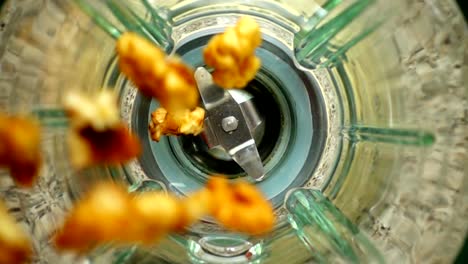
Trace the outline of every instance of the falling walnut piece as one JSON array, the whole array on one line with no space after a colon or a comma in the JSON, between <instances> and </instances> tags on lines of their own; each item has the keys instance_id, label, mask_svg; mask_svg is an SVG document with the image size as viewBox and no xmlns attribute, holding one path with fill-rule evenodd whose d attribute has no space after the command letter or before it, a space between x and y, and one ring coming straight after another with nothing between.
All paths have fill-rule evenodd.
<instances>
[{"instance_id":1,"label":"falling walnut piece","mask_svg":"<svg viewBox=\"0 0 468 264\"><path fill-rule=\"evenodd\" d=\"M145 39L133 33L125 33L119 39L117 43L117 51L119 58L119 63L120 69L129 79L133 81L139 90L145 95L158 99L162 107L156 110L152 115L151 121L149 126L151 137L154 141L159 141L162 135L199 134L202 130L203 126L204 110L197 107L199 100L199 96L195 80L193 76L193 70L184 64L180 59L173 57L167 57L162 50Z\"/></svg>"},{"instance_id":2,"label":"falling walnut piece","mask_svg":"<svg viewBox=\"0 0 468 264\"><path fill-rule=\"evenodd\" d=\"M123 187L110 183L102 183L97 185L80 201L76 205L66 219L64 225L57 233L54 238L57 248L64 250L73 250L83 252L91 249L96 246L111 242L125 244L146 244L153 243L169 233L181 231L211 211L209 193L203 190L190 195L186 198L181 199L159 192L147 192L136 194L129 194Z\"/></svg>"},{"instance_id":3,"label":"falling walnut piece","mask_svg":"<svg viewBox=\"0 0 468 264\"><path fill-rule=\"evenodd\" d=\"M54 239L57 247L61 249L73 249L79 251L85 251L93 247L97 244L117 240L125 240L127 235L131 235L131 224L135 224L129 216L132 214L131 209L131 202L125 189L113 184L102 184L96 186L88 195L78 202L69 216L68 216L62 229L59 230Z\"/></svg>"},{"instance_id":4,"label":"falling walnut piece","mask_svg":"<svg viewBox=\"0 0 468 264\"><path fill-rule=\"evenodd\" d=\"M15 221L12 216L9 215L4 205L0 201L0 263L26 263L31 259L32 249L31 243L29 239L19 225Z\"/></svg>"},{"instance_id":5,"label":"falling walnut piece","mask_svg":"<svg viewBox=\"0 0 468 264\"><path fill-rule=\"evenodd\" d=\"M193 111L186 109L176 110L172 112L168 113L166 109L162 108L158 108L151 114L151 118L149 126L150 135L153 140L158 141L162 135L180 135L184 134L186 135L190 134L197 135L202 132L203 128L205 114L205 110L197 106Z\"/></svg>"},{"instance_id":6,"label":"falling walnut piece","mask_svg":"<svg viewBox=\"0 0 468 264\"><path fill-rule=\"evenodd\" d=\"M10 171L10 175L18 185L26 187L31 187L34 183L39 173L41 165L40 131L40 127L37 121L26 117L16 117L0 114L0 167L8 167Z\"/></svg>"},{"instance_id":7,"label":"falling walnut piece","mask_svg":"<svg viewBox=\"0 0 468 264\"><path fill-rule=\"evenodd\" d=\"M63 225L54 236L55 245L58 249L85 252L97 246L107 243L130 244L148 244L153 243L168 234L182 231L205 216L212 215L228 229L255 235L264 234L272 230L275 219L272 207L255 187L247 183L242 182L230 183L225 179L220 177L213 177L207 182L207 187L190 194L186 197L180 198L160 192L128 193L124 188L113 183L101 183L92 188L75 206L67 217Z\"/></svg>"},{"instance_id":8,"label":"falling walnut piece","mask_svg":"<svg viewBox=\"0 0 468 264\"><path fill-rule=\"evenodd\" d=\"M173 232L180 227L183 211L182 204L180 200L174 197L161 192L147 192L135 196L131 203L135 212L133 218L138 222L137 226L138 230L135 230L135 243L141 242L147 244L155 241L171 232Z\"/></svg>"},{"instance_id":9,"label":"falling walnut piece","mask_svg":"<svg viewBox=\"0 0 468 264\"><path fill-rule=\"evenodd\" d=\"M207 188L202 188L190 194L182 200L183 211L182 220L179 224L177 231L180 231L198 221L202 218L208 215L211 215L214 209L217 205L216 201L213 198L212 194Z\"/></svg>"},{"instance_id":10,"label":"falling walnut piece","mask_svg":"<svg viewBox=\"0 0 468 264\"><path fill-rule=\"evenodd\" d=\"M97 131L103 131L107 129L112 128L120 124L119 111L117 104L117 99L114 92L110 90L101 90L96 92L91 96L87 96L77 91L68 92L64 98L63 103L65 109L70 118L71 126L75 128L92 127Z\"/></svg>"},{"instance_id":11,"label":"falling walnut piece","mask_svg":"<svg viewBox=\"0 0 468 264\"><path fill-rule=\"evenodd\" d=\"M214 68L213 79L215 83L224 88L242 88L246 86L248 82L254 79L257 72L260 68L261 62L259 58L255 56L255 50L261 43L261 35L259 27L253 18L245 17L241 17L234 27L227 29L224 33L214 36L210 41L204 51L204 59L206 64Z\"/></svg>"},{"instance_id":12,"label":"falling walnut piece","mask_svg":"<svg viewBox=\"0 0 468 264\"><path fill-rule=\"evenodd\" d=\"M117 164L125 162L139 155L141 148L139 140L136 136L132 135L126 125L120 120L116 96L112 91L106 90L98 91L92 98L76 92L71 92L66 95L64 101L64 106L69 116L71 126L68 136L68 142L70 153L71 163L76 168L83 168L99 164Z\"/></svg>"},{"instance_id":13,"label":"falling walnut piece","mask_svg":"<svg viewBox=\"0 0 468 264\"><path fill-rule=\"evenodd\" d=\"M104 131L97 131L90 127L85 127L79 130L73 130L69 132L68 138L68 142L70 150L71 161L75 168L83 168L95 165L102 164L115 165L126 162L138 156L141 151L140 141L135 135L131 134L126 126L122 123L115 127Z\"/></svg>"},{"instance_id":14,"label":"falling walnut piece","mask_svg":"<svg viewBox=\"0 0 468 264\"><path fill-rule=\"evenodd\" d=\"M228 229L254 235L259 235L264 234L272 230L275 220L272 206L254 186L244 182L239 182L229 183L226 178L218 177L211 177L207 184L207 188L213 195L212 199L215 201L217 206L214 207L213 216L223 225Z\"/></svg>"},{"instance_id":15,"label":"falling walnut piece","mask_svg":"<svg viewBox=\"0 0 468 264\"><path fill-rule=\"evenodd\" d=\"M147 96L157 98L163 108L170 109L194 109L198 104L199 96L195 80L193 76L193 70L184 64L180 59L173 57L167 57L161 49L150 42L134 33L124 33L117 42L117 52L119 59L120 70L134 83L141 92Z\"/></svg>"}]
</instances>

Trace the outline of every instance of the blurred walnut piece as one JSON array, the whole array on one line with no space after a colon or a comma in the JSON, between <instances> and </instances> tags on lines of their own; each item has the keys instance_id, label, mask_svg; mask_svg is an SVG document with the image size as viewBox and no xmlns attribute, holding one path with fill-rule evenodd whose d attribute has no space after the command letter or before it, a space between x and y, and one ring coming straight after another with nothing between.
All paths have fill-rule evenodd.
<instances>
[{"instance_id":1,"label":"blurred walnut piece","mask_svg":"<svg viewBox=\"0 0 468 264\"><path fill-rule=\"evenodd\" d=\"M54 239L57 247L61 249L73 249L79 251L85 251L90 249L100 243L119 240L124 241L129 238L125 237L131 234L130 228L133 220L127 216L132 215L130 199L128 198L126 190L114 184L100 184L88 193L82 200L77 203L65 222L63 228L59 230Z\"/></svg>"},{"instance_id":2,"label":"blurred walnut piece","mask_svg":"<svg viewBox=\"0 0 468 264\"><path fill-rule=\"evenodd\" d=\"M136 244L152 244L162 237L174 232L181 232L205 216L212 215L228 229L255 235L263 234L271 230L275 220L271 206L254 186L242 182L231 184L224 178L215 177L209 180L206 187L190 194L186 197L180 198L160 192L128 193L124 188L113 183L101 183L92 188L75 206L67 217L63 226L55 235L54 240L58 249L84 252L104 243Z\"/></svg>"},{"instance_id":3,"label":"blurred walnut piece","mask_svg":"<svg viewBox=\"0 0 468 264\"><path fill-rule=\"evenodd\" d=\"M182 218L182 205L180 200L174 197L161 192L149 192L136 195L133 199L132 203L135 213L133 217L139 223L136 226L138 230L135 230L135 243L142 243L149 244L176 230Z\"/></svg>"},{"instance_id":4,"label":"blurred walnut piece","mask_svg":"<svg viewBox=\"0 0 468 264\"><path fill-rule=\"evenodd\" d=\"M209 200L207 193L197 192L182 199L160 192L147 192L135 194L129 194L123 187L110 183L102 183L96 186L79 201L69 214L63 226L57 233L54 239L56 246L60 249L84 252L104 243L145 244L153 243L162 237L172 232L180 232L203 216L209 213Z\"/></svg>"},{"instance_id":5,"label":"blurred walnut piece","mask_svg":"<svg viewBox=\"0 0 468 264\"><path fill-rule=\"evenodd\" d=\"M102 131L97 131L92 127L85 127L78 130L70 131L68 137L68 142L70 150L71 161L75 168L83 168L98 164L117 165L121 163L124 163L136 157L140 154L141 150L139 139L130 133L127 127L123 124L120 124L113 128Z\"/></svg>"},{"instance_id":6,"label":"blurred walnut piece","mask_svg":"<svg viewBox=\"0 0 468 264\"><path fill-rule=\"evenodd\" d=\"M197 135L203 131L203 127L205 114L205 110L197 106L193 111L186 109L176 110L172 112L168 113L166 109L162 108L158 108L151 114L151 118L149 126L150 134L151 138L156 141L159 141L162 135L179 135L183 134L187 135L190 134Z\"/></svg>"},{"instance_id":7,"label":"blurred walnut piece","mask_svg":"<svg viewBox=\"0 0 468 264\"><path fill-rule=\"evenodd\" d=\"M7 212L7 210L4 205L0 201L0 263L25 263L29 261L31 257L32 251L32 246L28 238L24 232L11 216Z\"/></svg>"},{"instance_id":8,"label":"blurred walnut piece","mask_svg":"<svg viewBox=\"0 0 468 264\"><path fill-rule=\"evenodd\" d=\"M40 132L40 125L34 120L29 118L8 116L0 113L0 167L5 167L9 168L10 174L16 183L21 186L30 187L34 184L35 180L38 176L41 165Z\"/></svg>"},{"instance_id":9,"label":"blurred walnut piece","mask_svg":"<svg viewBox=\"0 0 468 264\"><path fill-rule=\"evenodd\" d=\"M223 225L228 229L254 235L259 235L264 234L272 230L275 220L273 209L271 205L255 187L245 182L239 182L229 183L227 179L219 177L211 177L207 184L207 188L213 195L212 199L216 202L213 212L213 216Z\"/></svg>"},{"instance_id":10,"label":"blurred walnut piece","mask_svg":"<svg viewBox=\"0 0 468 264\"><path fill-rule=\"evenodd\" d=\"M102 90L90 97L77 93L71 92L66 95L64 101L64 106L70 119L71 128L68 134L68 142L71 161L72 165L76 168L83 168L99 164L117 164L126 162L133 158L137 157L141 151L140 141L136 136L132 135L126 125L120 121L116 98L114 92L107 90Z\"/></svg>"},{"instance_id":11,"label":"blurred walnut piece","mask_svg":"<svg viewBox=\"0 0 468 264\"><path fill-rule=\"evenodd\" d=\"M67 93L63 100L63 104L69 116L72 127L80 128L89 126L94 128L97 131L103 131L107 129L112 128L120 124L119 111L117 104L117 99L114 93L109 90L101 90L90 96L74 91Z\"/></svg>"},{"instance_id":12,"label":"blurred walnut piece","mask_svg":"<svg viewBox=\"0 0 468 264\"><path fill-rule=\"evenodd\" d=\"M134 33L124 33L117 42L117 52L119 59L120 70L131 80L144 95L158 99L162 107L169 109L194 109L198 104L199 96L192 69L184 64L181 60L175 57L167 57L165 53L161 49L150 42Z\"/></svg>"},{"instance_id":13,"label":"blurred walnut piece","mask_svg":"<svg viewBox=\"0 0 468 264\"><path fill-rule=\"evenodd\" d=\"M224 88L242 88L246 86L248 82L254 79L257 72L260 68L261 62L259 58L255 56L255 50L261 43L261 35L259 27L255 20L247 17L242 17L234 27L227 29L224 33L214 36L210 41L204 51L203 55L206 64L214 68L213 79L215 83Z\"/></svg>"},{"instance_id":14,"label":"blurred walnut piece","mask_svg":"<svg viewBox=\"0 0 468 264\"><path fill-rule=\"evenodd\" d=\"M209 192L205 187L199 190L190 194L182 200L183 211L182 220L179 224L178 231L180 231L198 221L202 218L206 216L211 214L216 203L212 198L211 192Z\"/></svg>"},{"instance_id":15,"label":"blurred walnut piece","mask_svg":"<svg viewBox=\"0 0 468 264\"><path fill-rule=\"evenodd\" d=\"M120 69L128 78L134 82L137 87L144 95L156 98L160 102L161 107L152 113L149 127L151 138L156 141L159 141L162 135L199 134L203 128L204 110L198 107L199 96L192 69L184 64L180 59L173 57L167 57L162 50L150 42L134 33L125 33L119 39L117 43L117 51L119 58L119 63Z\"/></svg>"}]
</instances>

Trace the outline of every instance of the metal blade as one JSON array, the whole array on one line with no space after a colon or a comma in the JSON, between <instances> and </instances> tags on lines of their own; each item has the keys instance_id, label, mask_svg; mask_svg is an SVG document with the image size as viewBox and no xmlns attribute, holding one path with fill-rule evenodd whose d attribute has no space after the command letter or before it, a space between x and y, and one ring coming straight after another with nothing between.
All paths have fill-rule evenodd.
<instances>
[{"instance_id":1,"label":"metal blade","mask_svg":"<svg viewBox=\"0 0 468 264\"><path fill-rule=\"evenodd\" d=\"M203 67L199 67L195 72L195 77L202 101L207 112L205 122L205 130L203 137L210 149L215 148L220 148L225 150L244 170L248 175L258 181L263 179L265 175L263 165L254 140L252 136L252 129L258 125L257 119L247 115L240 106L245 101L237 102L230 93L214 84L211 74ZM226 121L234 121L228 128L226 125Z\"/></svg>"}]
</instances>

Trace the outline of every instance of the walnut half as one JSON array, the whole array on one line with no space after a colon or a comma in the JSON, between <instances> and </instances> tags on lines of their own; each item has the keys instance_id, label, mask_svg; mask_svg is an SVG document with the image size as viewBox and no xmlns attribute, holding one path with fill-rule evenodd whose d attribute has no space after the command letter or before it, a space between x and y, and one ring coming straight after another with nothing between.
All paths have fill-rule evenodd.
<instances>
[{"instance_id":1,"label":"walnut half","mask_svg":"<svg viewBox=\"0 0 468 264\"><path fill-rule=\"evenodd\" d=\"M259 27L254 19L247 17L242 17L234 27L227 29L224 33L214 36L210 41L204 51L203 55L206 64L214 68L213 79L215 83L224 88L242 88L246 86L248 82L254 79L257 72L260 68L261 62L259 58L255 56L255 50L261 43L261 35Z\"/></svg>"},{"instance_id":2,"label":"walnut half","mask_svg":"<svg viewBox=\"0 0 468 264\"><path fill-rule=\"evenodd\" d=\"M116 48L119 59L119 65L120 69L137 87L144 95L158 99L162 107L169 109L185 109L183 108L192 109L198 105L199 97L192 69L183 63L179 58L172 56L167 56L161 49L142 37L134 33L126 32L118 39Z\"/></svg>"}]
</instances>

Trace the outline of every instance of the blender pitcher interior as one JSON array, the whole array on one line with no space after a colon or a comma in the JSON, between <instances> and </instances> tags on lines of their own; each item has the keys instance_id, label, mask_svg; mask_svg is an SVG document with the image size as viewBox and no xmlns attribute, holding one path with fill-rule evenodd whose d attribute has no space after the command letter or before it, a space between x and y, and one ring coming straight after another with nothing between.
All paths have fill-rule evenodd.
<instances>
[{"instance_id":1,"label":"blender pitcher interior","mask_svg":"<svg viewBox=\"0 0 468 264\"><path fill-rule=\"evenodd\" d=\"M39 119L43 131L42 142L44 161L37 183L30 189L17 188L5 170L0 170L0 197L33 241L34 263L428 263L446 263L452 261L465 239L468 215L467 190L468 98L467 24L454 1L374 0L290 0L226 1L180 0L10 0L2 4L0 16L0 110L9 114L26 113ZM157 101L142 95L119 70L114 42L126 31L135 32L159 46L168 54L176 54L193 68L204 66L202 52L210 38L231 26L242 16L254 18L260 26L263 42L255 52L262 62L261 69L245 89L249 93L265 125L259 136L257 148L265 170L265 179L254 183L274 207L277 220L273 232L261 237L230 232L208 219L195 224L183 233L171 235L151 246L103 246L86 255L62 253L54 248L51 237L75 202L92 184L102 180L110 180L125 184L130 192L161 190L183 196L202 187L211 174L224 174L229 180L249 177L233 160L224 160L206 153L199 138L194 136L164 137L158 143L151 141L148 132L149 115L159 106ZM66 133L68 121L61 105L63 95L67 90L96 91L110 88L118 94L121 118L142 141L142 156L126 164L75 171L67 159Z\"/></svg>"}]
</instances>

